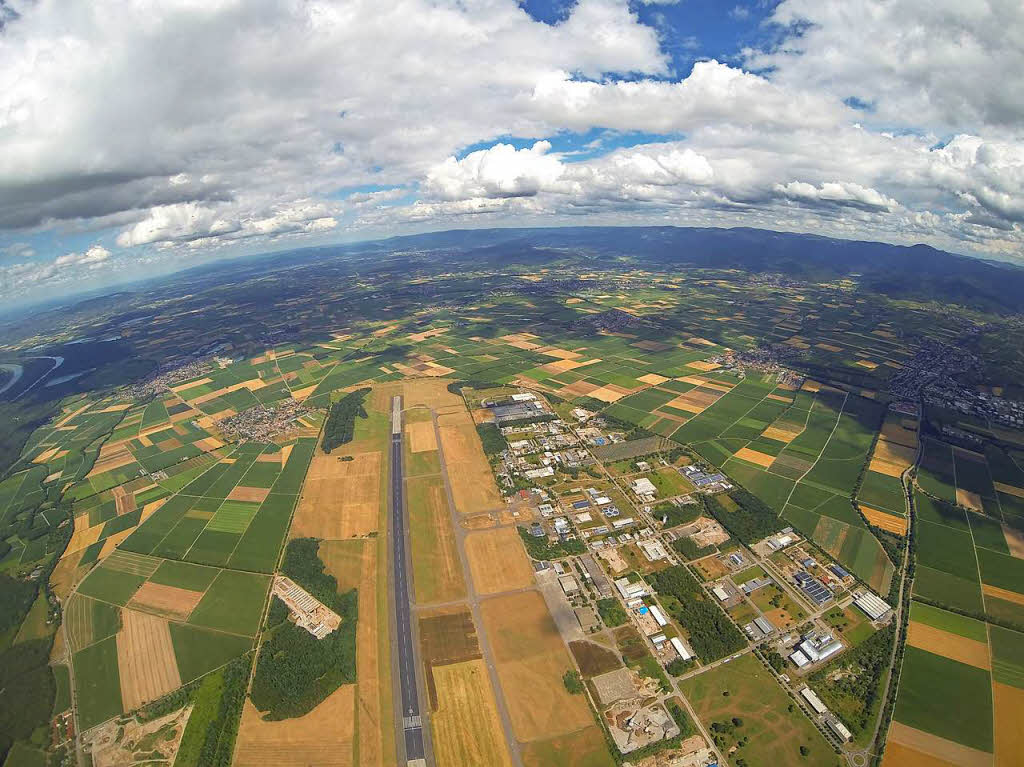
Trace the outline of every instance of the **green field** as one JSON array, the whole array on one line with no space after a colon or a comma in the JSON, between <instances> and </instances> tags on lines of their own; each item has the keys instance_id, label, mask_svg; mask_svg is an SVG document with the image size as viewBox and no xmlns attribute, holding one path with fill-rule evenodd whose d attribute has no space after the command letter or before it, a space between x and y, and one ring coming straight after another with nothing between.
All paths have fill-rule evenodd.
<instances>
[{"instance_id":1,"label":"green field","mask_svg":"<svg viewBox=\"0 0 1024 767\"><path fill-rule=\"evenodd\" d=\"M189 618L191 624L251 637L255 635L258 629L270 581L268 576L223 569L217 576Z\"/></svg>"},{"instance_id":2,"label":"green field","mask_svg":"<svg viewBox=\"0 0 1024 767\"><path fill-rule=\"evenodd\" d=\"M165 560L150 578L150 582L196 591L205 591L215 579L220 572L217 568L208 567L172 560Z\"/></svg>"},{"instance_id":3,"label":"green field","mask_svg":"<svg viewBox=\"0 0 1024 767\"><path fill-rule=\"evenodd\" d=\"M76 701L81 728L87 729L112 717L121 714L123 710L121 695L116 643L114 637L109 637L74 654L73 659Z\"/></svg>"},{"instance_id":4,"label":"green field","mask_svg":"<svg viewBox=\"0 0 1024 767\"><path fill-rule=\"evenodd\" d=\"M993 744L991 679L988 672L914 647L906 647L894 717L896 721L982 751L991 752Z\"/></svg>"},{"instance_id":5,"label":"green field","mask_svg":"<svg viewBox=\"0 0 1024 767\"><path fill-rule=\"evenodd\" d=\"M91 571L78 588L78 593L104 601L123 606L127 603L146 579L144 576L120 572L100 566Z\"/></svg>"},{"instance_id":6,"label":"green field","mask_svg":"<svg viewBox=\"0 0 1024 767\"><path fill-rule=\"evenodd\" d=\"M169 625L173 648L182 682L191 681L221 666L251 649L253 639L245 637L213 631L185 624L171 622Z\"/></svg>"},{"instance_id":7,"label":"green field","mask_svg":"<svg viewBox=\"0 0 1024 767\"><path fill-rule=\"evenodd\" d=\"M717 722L729 723L733 717L742 718L743 726L736 729L735 736L749 739L733 757L741 756L751 765L779 765L798 764L835 766L837 760L832 748L814 726L798 711L788 712L791 701L770 672L749 653L726 664L681 682L680 687L706 727L711 727ZM801 756L801 745L810 751L806 757Z\"/></svg>"}]
</instances>

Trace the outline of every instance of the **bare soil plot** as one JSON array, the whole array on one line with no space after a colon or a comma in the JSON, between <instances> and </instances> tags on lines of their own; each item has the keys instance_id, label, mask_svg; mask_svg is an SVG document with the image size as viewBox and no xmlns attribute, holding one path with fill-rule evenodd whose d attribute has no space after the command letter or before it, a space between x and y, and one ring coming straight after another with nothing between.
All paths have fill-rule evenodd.
<instances>
[{"instance_id":1,"label":"bare soil plot","mask_svg":"<svg viewBox=\"0 0 1024 767\"><path fill-rule=\"evenodd\" d=\"M438 703L431 717L434 751L437 763L454 767L473 767L477 765L510 765L511 761L504 743L504 736L498 714L493 691L484 662L480 659L436 667L433 671Z\"/></svg>"},{"instance_id":2,"label":"bare soil plot","mask_svg":"<svg viewBox=\"0 0 1024 767\"><path fill-rule=\"evenodd\" d=\"M954 765L958 767L992 767L993 761L992 755L925 732L894 721L891 725L888 737L884 767L904 767L904 765ZM889 751L894 743L905 748Z\"/></svg>"},{"instance_id":3,"label":"bare soil plot","mask_svg":"<svg viewBox=\"0 0 1024 767\"><path fill-rule=\"evenodd\" d=\"M533 568L523 549L517 530L511 526L469 533L465 539L464 545L476 591L481 594L489 594L529 587L533 584Z\"/></svg>"},{"instance_id":4,"label":"bare soil plot","mask_svg":"<svg viewBox=\"0 0 1024 767\"><path fill-rule=\"evenodd\" d=\"M261 767L270 764L286 767L308 767L312 765L327 767L348 767L354 763L353 747L356 709L355 693L357 685L342 685L311 712L303 716L279 721L264 721L257 710L250 701L246 701L238 733L234 767Z\"/></svg>"},{"instance_id":5,"label":"bare soil plot","mask_svg":"<svg viewBox=\"0 0 1024 767\"><path fill-rule=\"evenodd\" d=\"M235 486L227 497L227 500L261 503L265 500L270 491L269 488L262 488L242 486Z\"/></svg>"},{"instance_id":6,"label":"bare soil plot","mask_svg":"<svg viewBox=\"0 0 1024 767\"><path fill-rule=\"evenodd\" d=\"M378 530L381 487L382 456L379 451L355 454L352 461L343 461L336 452L326 456L318 451L312 459L291 528L291 537L316 537L326 539L340 539L365 536Z\"/></svg>"},{"instance_id":7,"label":"bare soil plot","mask_svg":"<svg viewBox=\"0 0 1024 767\"><path fill-rule=\"evenodd\" d=\"M1024 532L1016 528L1003 524L1002 527L1005 540L1010 554L1017 558L1024 558Z\"/></svg>"},{"instance_id":8,"label":"bare soil plot","mask_svg":"<svg viewBox=\"0 0 1024 767\"><path fill-rule=\"evenodd\" d=\"M991 666L989 648L987 643L963 637L917 621L911 621L908 628L907 643L918 648L979 668L989 670Z\"/></svg>"},{"instance_id":9,"label":"bare soil plot","mask_svg":"<svg viewBox=\"0 0 1024 767\"><path fill-rule=\"evenodd\" d=\"M481 608L486 631L491 644L514 731L518 739L523 742L552 737L579 730L593 723L591 712L583 697L568 694L561 677L572 668L572 662L541 595L534 590L485 600Z\"/></svg>"},{"instance_id":10,"label":"bare soil plot","mask_svg":"<svg viewBox=\"0 0 1024 767\"><path fill-rule=\"evenodd\" d=\"M956 500L957 504L965 507L980 513L984 512L981 496L977 493L961 488L957 488L956 493Z\"/></svg>"},{"instance_id":11,"label":"bare soil plot","mask_svg":"<svg viewBox=\"0 0 1024 767\"><path fill-rule=\"evenodd\" d=\"M441 446L457 512L463 513L477 512L503 507L503 501L495 483L490 466L485 456L472 419L464 409L460 412L439 415L438 420L441 439Z\"/></svg>"},{"instance_id":12,"label":"bare soil plot","mask_svg":"<svg viewBox=\"0 0 1024 767\"><path fill-rule=\"evenodd\" d=\"M130 711L181 686L182 682L179 674L167 621L144 613L122 609L122 629L116 636L118 662L122 700L126 711Z\"/></svg>"},{"instance_id":13,"label":"bare soil plot","mask_svg":"<svg viewBox=\"0 0 1024 767\"><path fill-rule=\"evenodd\" d=\"M152 613L168 618L180 620L186 620L203 596L204 592L196 591L146 581L139 589L132 598L127 607Z\"/></svg>"},{"instance_id":14,"label":"bare soil plot","mask_svg":"<svg viewBox=\"0 0 1024 767\"><path fill-rule=\"evenodd\" d=\"M588 641L574 641L569 644L570 650L576 661L581 673L585 677L593 677L623 667L619 657L615 652Z\"/></svg>"}]
</instances>

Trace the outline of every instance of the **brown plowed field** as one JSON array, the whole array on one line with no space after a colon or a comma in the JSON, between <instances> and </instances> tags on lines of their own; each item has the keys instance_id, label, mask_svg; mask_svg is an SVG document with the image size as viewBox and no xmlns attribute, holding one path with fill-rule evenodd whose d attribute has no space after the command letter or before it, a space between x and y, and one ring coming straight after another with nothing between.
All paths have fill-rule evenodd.
<instances>
[{"instance_id":1,"label":"brown plowed field","mask_svg":"<svg viewBox=\"0 0 1024 767\"><path fill-rule=\"evenodd\" d=\"M311 712L301 717L278 721L264 721L257 710L250 701L246 701L239 729L234 767L262 767L269 764L278 767L347 767L353 764L353 748L355 713L355 685L342 685Z\"/></svg>"},{"instance_id":2,"label":"brown plowed field","mask_svg":"<svg viewBox=\"0 0 1024 767\"><path fill-rule=\"evenodd\" d=\"M226 498L229 500L262 503L270 492L269 488L262 488L242 486L236 486Z\"/></svg>"},{"instance_id":3,"label":"brown plowed field","mask_svg":"<svg viewBox=\"0 0 1024 767\"><path fill-rule=\"evenodd\" d=\"M130 711L181 686L182 682L177 666L167 621L147 614L130 610L122 610L122 627L116 636L121 692L125 710Z\"/></svg>"},{"instance_id":4,"label":"brown plowed field","mask_svg":"<svg viewBox=\"0 0 1024 767\"><path fill-rule=\"evenodd\" d=\"M133 608L157 614L171 619L186 620L205 593L151 582L146 582L141 586L127 606Z\"/></svg>"},{"instance_id":5,"label":"brown plowed field","mask_svg":"<svg viewBox=\"0 0 1024 767\"><path fill-rule=\"evenodd\" d=\"M533 584L533 567L525 553L518 533L514 527L505 527L469 533L466 537L464 545L476 591L481 594L490 594L528 587Z\"/></svg>"}]
</instances>

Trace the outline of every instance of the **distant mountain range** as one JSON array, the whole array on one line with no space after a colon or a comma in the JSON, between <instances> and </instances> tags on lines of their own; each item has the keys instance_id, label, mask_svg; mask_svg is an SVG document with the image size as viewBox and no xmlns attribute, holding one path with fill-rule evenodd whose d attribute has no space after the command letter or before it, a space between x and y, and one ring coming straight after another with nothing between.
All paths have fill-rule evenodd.
<instances>
[{"instance_id":1,"label":"distant mountain range","mask_svg":"<svg viewBox=\"0 0 1024 767\"><path fill-rule=\"evenodd\" d=\"M63 306L108 305L139 290L158 291L163 283L207 284L207 279L228 283L258 276L261 272L344 258L380 255L379 267L386 268L394 255L412 251L419 257L442 256L492 268L507 265L539 266L570 261L608 263L626 257L633 265L661 269L692 267L738 269L754 273L777 274L800 280L822 282L845 278L855 279L862 289L898 299L955 304L983 311L1004 314L1024 313L1024 267L949 253L926 245L902 246L746 228L688 228L663 226L635 227L502 228L446 231L394 237L380 240L301 249L219 261L129 285L121 284L107 294L97 291L65 299ZM23 316L55 308L53 301L12 313Z\"/></svg>"},{"instance_id":2,"label":"distant mountain range","mask_svg":"<svg viewBox=\"0 0 1024 767\"><path fill-rule=\"evenodd\" d=\"M864 289L899 299L952 303L998 313L1024 312L1024 267L954 254L925 245L903 246L747 228L688 228L666 227L595 227L458 230L399 237L347 247L388 251L399 249L436 249L465 252L478 260L505 263L541 263L563 257L575 250L595 256L631 256L661 268L690 266L740 269L756 273L776 273L803 280L828 281L844 277L855 278Z\"/></svg>"}]
</instances>

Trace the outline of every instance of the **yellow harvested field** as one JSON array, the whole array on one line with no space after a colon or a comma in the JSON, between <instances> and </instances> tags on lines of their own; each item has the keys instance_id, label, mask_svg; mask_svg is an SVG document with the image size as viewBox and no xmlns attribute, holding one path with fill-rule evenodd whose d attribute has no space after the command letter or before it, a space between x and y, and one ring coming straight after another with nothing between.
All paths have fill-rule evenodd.
<instances>
[{"instance_id":1,"label":"yellow harvested field","mask_svg":"<svg viewBox=\"0 0 1024 767\"><path fill-rule=\"evenodd\" d=\"M1024 489L1008 484L1000 482L993 482L997 491L1017 497L1024 498Z\"/></svg>"},{"instance_id":2,"label":"yellow harvested field","mask_svg":"<svg viewBox=\"0 0 1024 767\"><path fill-rule=\"evenodd\" d=\"M589 396L604 402L613 403L617 401L629 393L628 390L622 391L618 391L610 385L608 386L600 387L590 392Z\"/></svg>"},{"instance_id":3,"label":"yellow harvested field","mask_svg":"<svg viewBox=\"0 0 1024 767\"><path fill-rule=\"evenodd\" d=\"M983 512L983 505L981 496L977 493L961 488L957 488L956 493L956 500L957 504L965 507L977 512Z\"/></svg>"},{"instance_id":4,"label":"yellow harvested field","mask_svg":"<svg viewBox=\"0 0 1024 767\"><path fill-rule=\"evenodd\" d=\"M893 443L917 449L916 448L918 444L918 433L916 427L916 422L912 421L916 428L909 428L903 422L904 418L898 421L894 420L886 419L881 430L881 434L880 439Z\"/></svg>"},{"instance_id":5,"label":"yellow harvested field","mask_svg":"<svg viewBox=\"0 0 1024 767\"><path fill-rule=\"evenodd\" d=\"M987 643L970 639L915 621L911 621L908 628L907 641L910 645L941 656L949 658L968 665L987 670L991 668L989 649Z\"/></svg>"},{"instance_id":6,"label":"yellow harvested field","mask_svg":"<svg viewBox=\"0 0 1024 767\"><path fill-rule=\"evenodd\" d=\"M872 459L868 466L869 470L877 473L896 478L901 476L906 467L884 461L880 461Z\"/></svg>"},{"instance_id":7,"label":"yellow harvested field","mask_svg":"<svg viewBox=\"0 0 1024 767\"><path fill-rule=\"evenodd\" d=\"M531 590L486 600L481 605L482 616L492 649L514 732L519 741L524 742L553 737L582 729L593 724L592 714L583 696L568 694L561 677L573 664L543 599L537 591Z\"/></svg>"},{"instance_id":8,"label":"yellow harvested field","mask_svg":"<svg viewBox=\"0 0 1024 767\"><path fill-rule=\"evenodd\" d=\"M1010 554L1014 557L1024 559L1024 532L1016 528L1003 524L1002 528L1005 540Z\"/></svg>"},{"instance_id":9,"label":"yellow harvested field","mask_svg":"<svg viewBox=\"0 0 1024 767\"><path fill-rule=\"evenodd\" d=\"M457 511L464 514L491 510L504 507L504 503L495 483L490 466L484 454L472 417L464 409L459 412L445 414L438 416L442 450Z\"/></svg>"},{"instance_id":10,"label":"yellow harvested field","mask_svg":"<svg viewBox=\"0 0 1024 767\"><path fill-rule=\"evenodd\" d=\"M301 402L308 398L319 386L315 384L300 389L292 390L291 394L294 400Z\"/></svg>"},{"instance_id":11,"label":"yellow harvested field","mask_svg":"<svg viewBox=\"0 0 1024 767\"><path fill-rule=\"evenodd\" d=\"M687 343L697 345L714 346L715 343L704 338L700 337L692 337L687 339Z\"/></svg>"},{"instance_id":12,"label":"yellow harvested field","mask_svg":"<svg viewBox=\"0 0 1024 767\"><path fill-rule=\"evenodd\" d=\"M808 379L809 380L805 380L801 388L802 390L810 392L817 392L821 390L821 385L819 382Z\"/></svg>"},{"instance_id":13,"label":"yellow harvested field","mask_svg":"<svg viewBox=\"0 0 1024 767\"><path fill-rule=\"evenodd\" d=\"M891 514L862 505L860 505L860 510L871 525L898 535L905 536L908 531L908 524L906 518Z\"/></svg>"},{"instance_id":14,"label":"yellow harvested field","mask_svg":"<svg viewBox=\"0 0 1024 767\"><path fill-rule=\"evenodd\" d=\"M431 715L436 764L454 767L472 767L483 765L498 767L511 764L498 714L493 691L483 659L432 667L432 675L437 693L438 707Z\"/></svg>"},{"instance_id":15,"label":"yellow harvested field","mask_svg":"<svg viewBox=\"0 0 1024 767\"><path fill-rule=\"evenodd\" d=\"M718 369L720 364L707 361L694 361L692 362L686 363L686 366L703 372L706 372Z\"/></svg>"},{"instance_id":16,"label":"yellow harvested field","mask_svg":"<svg viewBox=\"0 0 1024 767\"><path fill-rule=\"evenodd\" d=\"M270 764L280 767L348 767L353 764L354 727L356 714L355 697L356 685L342 685L310 712L300 717L277 721L264 721L250 700L246 700L238 733L234 767L260 767Z\"/></svg>"},{"instance_id":17,"label":"yellow harvested field","mask_svg":"<svg viewBox=\"0 0 1024 767\"><path fill-rule=\"evenodd\" d=\"M102 561L111 553L128 537L134 532L135 527L130 528L111 535L104 539L101 549L97 557L97 561Z\"/></svg>"},{"instance_id":18,"label":"yellow harvested field","mask_svg":"<svg viewBox=\"0 0 1024 767\"><path fill-rule=\"evenodd\" d=\"M982 586L983 593L987 596L1015 603L1016 604L1024 605L1024 594L983 583Z\"/></svg>"},{"instance_id":19,"label":"yellow harvested field","mask_svg":"<svg viewBox=\"0 0 1024 767\"><path fill-rule=\"evenodd\" d=\"M567 350L558 348L550 348L539 351L541 354L561 359L573 360L581 357L582 355L577 352Z\"/></svg>"},{"instance_id":20,"label":"yellow harvested field","mask_svg":"<svg viewBox=\"0 0 1024 767\"><path fill-rule=\"evenodd\" d=\"M532 565L525 553L518 533L515 527L504 527L471 533L466 537L464 545L476 591L481 594L489 594L529 587L534 582Z\"/></svg>"},{"instance_id":21,"label":"yellow harvested field","mask_svg":"<svg viewBox=\"0 0 1024 767\"><path fill-rule=\"evenodd\" d=\"M886 744L882 767L950 767L951 762L924 753L907 746L889 740Z\"/></svg>"},{"instance_id":22,"label":"yellow harvested field","mask_svg":"<svg viewBox=\"0 0 1024 767\"><path fill-rule=\"evenodd\" d=\"M1019 767L1024 764L1024 727L1020 727L1024 719L1024 689L993 681L994 723L994 743L995 763L997 767Z\"/></svg>"},{"instance_id":23,"label":"yellow harvested field","mask_svg":"<svg viewBox=\"0 0 1024 767\"><path fill-rule=\"evenodd\" d=\"M176 661L167 620L125 608L121 613L122 626L116 637L116 642L122 699L125 711L130 711L175 689L182 684Z\"/></svg>"},{"instance_id":24,"label":"yellow harvested field","mask_svg":"<svg viewBox=\"0 0 1024 767\"><path fill-rule=\"evenodd\" d=\"M85 477L88 478L116 469L129 464L133 463L135 459L129 450L126 442L119 442L102 449L92 469Z\"/></svg>"},{"instance_id":25,"label":"yellow harvested field","mask_svg":"<svg viewBox=\"0 0 1024 767\"><path fill-rule=\"evenodd\" d=\"M765 398L788 403L790 403L794 400L790 397L774 394L768 394Z\"/></svg>"},{"instance_id":26,"label":"yellow harvested field","mask_svg":"<svg viewBox=\"0 0 1024 767\"><path fill-rule=\"evenodd\" d=\"M836 353L843 351L841 347L823 343L817 343L814 347L821 349L831 352Z\"/></svg>"},{"instance_id":27,"label":"yellow harvested field","mask_svg":"<svg viewBox=\"0 0 1024 767\"><path fill-rule=\"evenodd\" d=\"M777 441L787 443L787 444L797 437L804 430L792 430L774 426L770 426L761 433L763 437Z\"/></svg>"},{"instance_id":28,"label":"yellow harvested field","mask_svg":"<svg viewBox=\"0 0 1024 767\"><path fill-rule=\"evenodd\" d=\"M50 577L50 586L55 595L63 601L67 600L73 587L84 573L86 568L81 568L82 572L79 572L79 563L84 553L84 548L79 550L65 553L53 570Z\"/></svg>"},{"instance_id":29,"label":"yellow harvested field","mask_svg":"<svg viewBox=\"0 0 1024 767\"><path fill-rule=\"evenodd\" d=\"M735 457L763 467L769 467L774 461L776 457L747 448L743 448L735 453Z\"/></svg>"},{"instance_id":30,"label":"yellow harvested field","mask_svg":"<svg viewBox=\"0 0 1024 767\"><path fill-rule=\"evenodd\" d=\"M32 462L41 464L47 462L56 456L60 449L59 447L54 447L49 449L45 450L33 459Z\"/></svg>"},{"instance_id":31,"label":"yellow harvested field","mask_svg":"<svg viewBox=\"0 0 1024 767\"><path fill-rule=\"evenodd\" d=\"M390 692L390 675L386 673L390 665L390 656L380 650L381 646L388 649L387 616L378 616L379 605L387 603L382 573L378 593L378 546L376 541L365 544L362 570L358 592L358 616L356 643L357 688L356 693L357 726L360 767L364 765L376 767L392 763L385 751L385 732L391 731Z\"/></svg>"},{"instance_id":32,"label":"yellow harvested field","mask_svg":"<svg viewBox=\"0 0 1024 767\"><path fill-rule=\"evenodd\" d=\"M311 461L290 531L291 538L312 537L327 539L341 539L364 536L377 531L381 490L382 455L378 451L354 454L352 461L342 461L337 454L325 455L318 449Z\"/></svg>"},{"instance_id":33,"label":"yellow harvested field","mask_svg":"<svg viewBox=\"0 0 1024 767\"><path fill-rule=\"evenodd\" d=\"M441 335L448 332L449 328L435 328L412 334L407 336L408 340L414 343L418 343L433 337Z\"/></svg>"},{"instance_id":34,"label":"yellow harvested field","mask_svg":"<svg viewBox=\"0 0 1024 767\"><path fill-rule=\"evenodd\" d=\"M264 501L269 493L269 488L263 488L243 486L235 486L227 497L227 500L260 503Z\"/></svg>"},{"instance_id":35,"label":"yellow harvested field","mask_svg":"<svg viewBox=\"0 0 1024 767\"><path fill-rule=\"evenodd\" d=\"M188 618L192 611L202 598L205 593L147 581L136 592L127 606L131 608L153 613L165 617L184 621Z\"/></svg>"},{"instance_id":36,"label":"yellow harvested field","mask_svg":"<svg viewBox=\"0 0 1024 767\"><path fill-rule=\"evenodd\" d=\"M97 542L101 533L105 523L97 525L80 530L76 529L63 555L65 557L72 553L82 550ZM83 524L87 524L87 514L83 514L75 518L75 527L78 528L79 524L79 520L83 520Z\"/></svg>"},{"instance_id":37,"label":"yellow harvested field","mask_svg":"<svg viewBox=\"0 0 1024 767\"><path fill-rule=\"evenodd\" d=\"M670 380L669 378L654 373L650 373L639 377L637 380L655 386Z\"/></svg>"},{"instance_id":38,"label":"yellow harvested field","mask_svg":"<svg viewBox=\"0 0 1024 767\"><path fill-rule=\"evenodd\" d=\"M877 363L867 360L859 360L855 363L859 366L872 370L876 369L879 365Z\"/></svg>"},{"instance_id":39,"label":"yellow harvested field","mask_svg":"<svg viewBox=\"0 0 1024 767\"><path fill-rule=\"evenodd\" d=\"M406 432L409 442L410 450L415 453L431 451L437 450L437 442L433 421L428 421L414 422L406 424Z\"/></svg>"},{"instance_id":40,"label":"yellow harvested field","mask_svg":"<svg viewBox=\"0 0 1024 767\"><path fill-rule=\"evenodd\" d=\"M891 725L888 737L888 745L886 749L885 767L904 767L908 765L954 765L958 767L992 767L992 755L925 732L894 721ZM923 756L922 760L912 759L905 761L891 761L889 749L895 743Z\"/></svg>"},{"instance_id":41,"label":"yellow harvested field","mask_svg":"<svg viewBox=\"0 0 1024 767\"><path fill-rule=\"evenodd\" d=\"M200 379L191 381L185 383L170 387L170 390L175 393L202 385L213 383L212 379L205 377Z\"/></svg>"}]
</instances>

